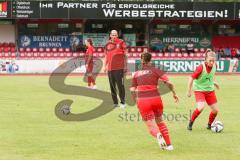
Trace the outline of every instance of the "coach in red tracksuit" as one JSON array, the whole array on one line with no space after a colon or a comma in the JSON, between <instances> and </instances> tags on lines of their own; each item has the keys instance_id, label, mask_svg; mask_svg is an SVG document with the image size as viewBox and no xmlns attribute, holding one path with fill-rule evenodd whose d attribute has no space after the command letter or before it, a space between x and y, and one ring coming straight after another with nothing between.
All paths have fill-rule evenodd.
<instances>
[{"instance_id":1,"label":"coach in red tracksuit","mask_svg":"<svg viewBox=\"0 0 240 160\"><path fill-rule=\"evenodd\" d=\"M118 101L116 89L116 85L118 87L120 102L120 106L121 108L125 108L125 96L124 77L124 73L126 70L126 44L123 40L118 38L118 33L116 30L112 30L110 34L110 38L105 47L105 69L103 70L107 71L109 80L112 97L114 107L118 107Z\"/></svg>"}]
</instances>

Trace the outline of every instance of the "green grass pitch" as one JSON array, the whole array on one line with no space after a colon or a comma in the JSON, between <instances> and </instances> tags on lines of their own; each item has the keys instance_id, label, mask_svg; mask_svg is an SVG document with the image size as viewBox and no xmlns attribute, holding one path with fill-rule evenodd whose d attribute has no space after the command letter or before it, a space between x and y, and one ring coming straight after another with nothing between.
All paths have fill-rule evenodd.
<instances>
[{"instance_id":1,"label":"green grass pitch","mask_svg":"<svg viewBox=\"0 0 240 160\"><path fill-rule=\"evenodd\" d=\"M180 104L174 104L170 94L164 95L163 99L168 120L166 122L169 128L171 139L175 149L174 151L170 152L160 150L156 141L148 134L146 126L137 118L138 114L136 106L127 107L123 110L119 108L103 116L93 120L84 122L68 122L60 120L54 115L54 107L60 101L67 98L74 100L72 107L72 112L76 113L88 111L96 106L101 101L91 98L79 96L63 95L52 90L49 86L47 76L4 76L0 78L0 114L0 160L124 160L141 160L145 159L152 160L161 160L165 159L172 160L186 160L219 159L238 160L240 156L240 120L239 116L240 110L239 102L240 90L240 80L239 76L216 76L221 88L217 93L220 108L220 112L217 119L223 122L225 128L222 133L216 133L206 130L206 125L210 109L207 106L204 111L196 121L192 133L186 130L188 116L195 106L194 97L190 98L186 97L187 76L169 76L175 86L180 99ZM98 88L102 90L109 90L107 77L98 77L97 82ZM77 85L87 85L82 82L82 77L73 76L66 79L66 83ZM178 118L173 120L172 116L178 115Z\"/></svg>"}]
</instances>

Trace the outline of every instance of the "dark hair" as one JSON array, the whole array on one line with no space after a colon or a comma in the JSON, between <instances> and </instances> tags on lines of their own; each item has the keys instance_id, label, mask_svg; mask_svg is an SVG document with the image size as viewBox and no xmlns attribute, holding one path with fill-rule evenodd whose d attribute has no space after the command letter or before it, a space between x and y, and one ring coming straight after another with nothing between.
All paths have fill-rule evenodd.
<instances>
[{"instance_id":1,"label":"dark hair","mask_svg":"<svg viewBox=\"0 0 240 160\"><path fill-rule=\"evenodd\" d=\"M144 63L149 63L151 61L152 55L149 53L143 53L145 54L141 54L141 59L142 59Z\"/></svg>"},{"instance_id":2,"label":"dark hair","mask_svg":"<svg viewBox=\"0 0 240 160\"><path fill-rule=\"evenodd\" d=\"M93 46L93 42L92 39L89 38L89 39L86 40L91 44L89 45Z\"/></svg>"}]
</instances>

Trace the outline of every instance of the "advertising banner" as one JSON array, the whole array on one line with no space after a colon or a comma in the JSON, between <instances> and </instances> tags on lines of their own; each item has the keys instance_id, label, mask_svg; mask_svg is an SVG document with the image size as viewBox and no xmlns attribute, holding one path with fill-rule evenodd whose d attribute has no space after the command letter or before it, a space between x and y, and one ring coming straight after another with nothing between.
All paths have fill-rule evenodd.
<instances>
[{"instance_id":1,"label":"advertising banner","mask_svg":"<svg viewBox=\"0 0 240 160\"><path fill-rule=\"evenodd\" d=\"M150 43L151 47L157 47L160 45L163 47L167 47L169 43L173 43L177 48L185 48L187 45L188 41L190 41L194 44L194 48L211 48L212 37L210 35L208 36L201 36L197 35L193 36L183 35L182 36L176 35L166 35L162 34L164 35L152 35L150 38Z\"/></svg>"},{"instance_id":2,"label":"advertising banner","mask_svg":"<svg viewBox=\"0 0 240 160\"><path fill-rule=\"evenodd\" d=\"M204 62L200 60L153 60L152 62L156 68L159 68L169 73L190 73L194 71L198 65L199 65ZM223 60L217 61L217 72L225 73L240 72L239 61L236 59L232 60ZM138 70L141 66L141 62L140 60L136 60L136 70Z\"/></svg>"},{"instance_id":3,"label":"advertising banner","mask_svg":"<svg viewBox=\"0 0 240 160\"><path fill-rule=\"evenodd\" d=\"M35 35L37 36L31 35L20 35L18 41L18 46L21 48L73 48L74 46L77 47L78 45L82 45L82 35L73 36L63 35Z\"/></svg>"},{"instance_id":4,"label":"advertising banner","mask_svg":"<svg viewBox=\"0 0 240 160\"><path fill-rule=\"evenodd\" d=\"M83 41L85 41L85 39L91 38L93 42L94 47L104 47L109 38L109 34L105 33L84 33L83 36Z\"/></svg>"},{"instance_id":5,"label":"advertising banner","mask_svg":"<svg viewBox=\"0 0 240 160\"><path fill-rule=\"evenodd\" d=\"M1 67L0 73L18 73L37 74L41 74L45 73L48 74L53 73L53 72L57 67L61 66L59 74L60 73L71 73L70 71L71 71L74 66L74 69L76 65L80 66L82 67L77 67L72 73L85 73L86 69L84 63L85 65L85 60L83 59L74 59L71 63L67 63L67 65L61 65L68 60L64 59L62 60L24 60L6 61L2 61L1 65L0 69Z\"/></svg>"},{"instance_id":6,"label":"advertising banner","mask_svg":"<svg viewBox=\"0 0 240 160\"><path fill-rule=\"evenodd\" d=\"M238 18L238 13L235 9L235 3L217 2L173 2L151 1L141 1L143 2L135 1L128 2L126 1L71 1L73 0L65 1L48 1L44 0L28 1L20 1L14 0L12 1L8 1L7 7L11 10L6 12L5 3L1 4L5 7L4 11L0 11L0 15L2 15L5 19L7 13L11 18L16 19L52 19L56 18L67 19L80 19L78 18L95 19L97 18L102 19L106 19L110 18L119 19L149 19L153 18L170 19L210 19L214 20L219 19L234 19Z\"/></svg>"},{"instance_id":7,"label":"advertising banner","mask_svg":"<svg viewBox=\"0 0 240 160\"><path fill-rule=\"evenodd\" d=\"M51 74L58 67L58 73L86 73L85 63L85 59L81 58L76 58L69 61L69 59L53 60L0 60L0 73L9 73L11 74L18 73L25 74L23 73L32 74ZM192 73L198 65L204 61L196 60L153 60L152 62L156 68L163 70L168 73ZM223 60L217 61L217 72L222 73L235 73L240 72L240 62L236 59L231 60ZM141 68L141 60L128 60L128 72L135 72ZM101 73L105 72L102 69L103 59L95 59L94 62L93 73Z\"/></svg>"},{"instance_id":8,"label":"advertising banner","mask_svg":"<svg viewBox=\"0 0 240 160\"><path fill-rule=\"evenodd\" d=\"M127 45L127 46L131 46L132 47L136 46L136 34L123 34L123 38Z\"/></svg>"}]
</instances>

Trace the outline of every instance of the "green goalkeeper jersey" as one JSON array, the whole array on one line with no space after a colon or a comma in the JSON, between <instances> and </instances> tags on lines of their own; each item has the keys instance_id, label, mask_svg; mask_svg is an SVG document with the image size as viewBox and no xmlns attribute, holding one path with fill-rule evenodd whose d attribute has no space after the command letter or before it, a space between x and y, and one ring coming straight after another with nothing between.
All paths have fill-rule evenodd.
<instances>
[{"instance_id":1,"label":"green goalkeeper jersey","mask_svg":"<svg viewBox=\"0 0 240 160\"><path fill-rule=\"evenodd\" d=\"M205 64L203 64L203 69L201 74L198 79L194 80L193 85L193 90L196 91L213 91L214 89L214 76L216 72L216 65L214 64L212 68L210 73L207 72Z\"/></svg>"}]
</instances>

